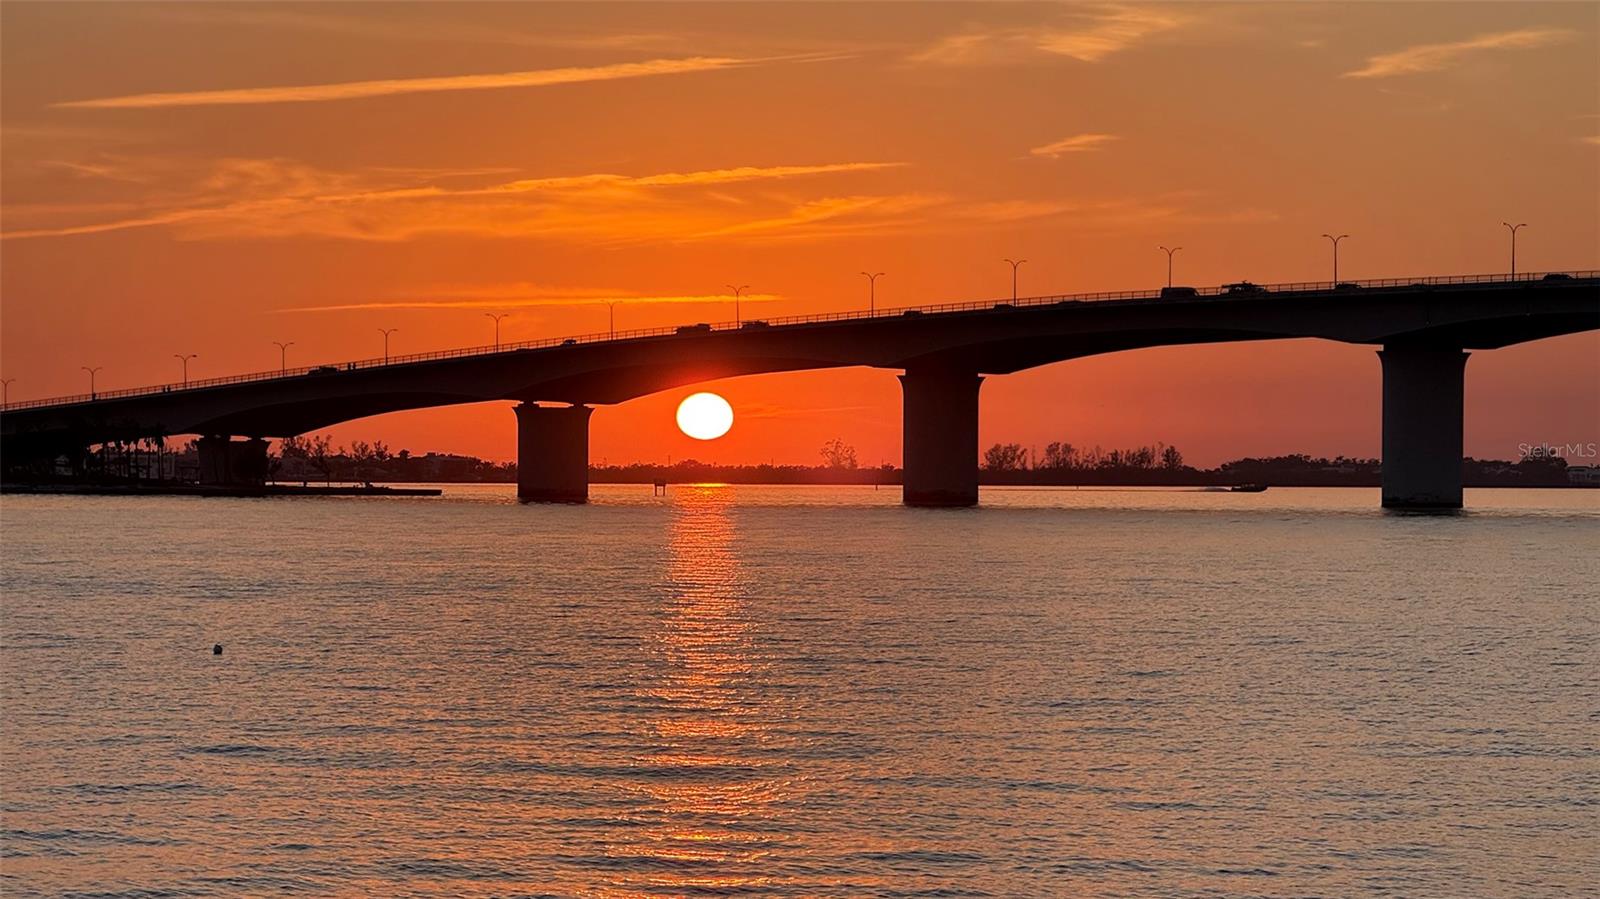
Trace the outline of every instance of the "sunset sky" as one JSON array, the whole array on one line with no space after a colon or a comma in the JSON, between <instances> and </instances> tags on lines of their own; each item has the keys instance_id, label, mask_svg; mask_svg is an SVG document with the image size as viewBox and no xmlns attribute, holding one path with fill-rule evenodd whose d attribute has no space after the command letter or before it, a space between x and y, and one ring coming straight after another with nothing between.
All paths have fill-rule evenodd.
<instances>
[{"instance_id":1,"label":"sunset sky","mask_svg":"<svg viewBox=\"0 0 1600 899\"><path fill-rule=\"evenodd\" d=\"M94 365L103 390L176 380L182 352L195 378L277 368L283 340L292 366L379 356L387 327L395 354L490 343L497 311L507 341L603 331L612 299L619 329L733 319L727 283L752 285L747 318L865 308L869 269L884 307L1007 296L1017 256L1023 295L1159 287L1166 275L1161 245L1178 245L1176 283L1275 282L1329 277L1328 232L1351 234L1341 247L1341 279L1506 271L1509 221L1529 223L1517 239L1519 270L1600 269L1600 5L1592 3L1118 4L116 4L6 2L0 9L0 286L3 368L12 400L81 392ZM1380 367L1372 347L1298 341L1148 350L1077 360L985 382L981 441L1118 446L1166 441L1198 464L1271 453L1378 455ZM748 377L659 394L594 413L592 459L816 462L822 442L840 436L869 464L900 459L900 395L893 371L855 370ZM1519 443L1600 441L1600 335L1589 333L1474 355L1467 368L1467 453L1514 459ZM366 418L331 429L336 441L383 439L389 446L514 458L514 420L507 403ZM737 417L729 436L702 444L678 433L672 408L697 388L726 395Z\"/></svg>"}]
</instances>

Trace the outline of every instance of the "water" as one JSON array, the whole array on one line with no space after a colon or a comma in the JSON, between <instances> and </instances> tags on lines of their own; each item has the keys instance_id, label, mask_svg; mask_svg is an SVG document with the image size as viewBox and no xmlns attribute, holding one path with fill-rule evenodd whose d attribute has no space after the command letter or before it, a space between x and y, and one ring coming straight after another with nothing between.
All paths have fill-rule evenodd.
<instances>
[{"instance_id":1,"label":"water","mask_svg":"<svg viewBox=\"0 0 1600 899\"><path fill-rule=\"evenodd\" d=\"M989 490L981 510L905 510L895 490L676 486L663 501L642 487L596 487L591 507L518 507L505 486L450 487L442 499L5 498L3 508L2 892L6 895L805 895L1078 896L1367 895L1519 897L1584 895L1600 880L1600 492L1469 491L1470 514L1448 518L1382 515L1375 490L1274 490L1254 496L1171 491Z\"/></svg>"}]
</instances>

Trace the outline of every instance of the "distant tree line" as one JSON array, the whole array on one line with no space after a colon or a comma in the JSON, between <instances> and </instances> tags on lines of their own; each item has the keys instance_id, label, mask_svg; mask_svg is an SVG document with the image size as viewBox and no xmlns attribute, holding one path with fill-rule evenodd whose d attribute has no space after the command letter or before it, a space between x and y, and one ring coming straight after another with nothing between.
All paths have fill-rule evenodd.
<instances>
[{"instance_id":1,"label":"distant tree line","mask_svg":"<svg viewBox=\"0 0 1600 899\"><path fill-rule=\"evenodd\" d=\"M1128 449L1079 448L1064 442L1051 442L1037 455L1019 443L996 443L982 453L980 483L988 485L1217 486L1260 484L1271 486L1377 486L1382 482L1379 459L1338 456L1330 458L1299 454L1231 460L1211 470L1188 466L1178 448L1159 443ZM268 477L276 482L397 482L404 483L515 482L515 462L494 462L466 455L393 451L382 441L335 447L327 435L307 435L280 440L268 454ZM903 471L890 464L862 468L856 449L837 437L820 446L820 465L722 465L690 459L667 464L590 465L590 479L595 483L715 482L757 484L823 484L898 485ZM159 440L103 444L75 458L62 457L55 460L5 460L4 478L7 483L44 483L55 481L195 480L199 472L195 441L172 447ZM1462 472L1465 486L1573 486L1564 457L1532 454L1521 461L1463 459Z\"/></svg>"},{"instance_id":2,"label":"distant tree line","mask_svg":"<svg viewBox=\"0 0 1600 899\"><path fill-rule=\"evenodd\" d=\"M1030 450L1019 443L995 444L984 452L982 468L989 471L1047 470L1051 471L1154 470L1180 471L1186 469L1181 452L1175 447L1158 444L1127 449L1102 450L1099 446L1084 450L1064 442L1048 443L1042 454L1030 459Z\"/></svg>"},{"instance_id":3,"label":"distant tree line","mask_svg":"<svg viewBox=\"0 0 1600 899\"><path fill-rule=\"evenodd\" d=\"M1050 442L1037 455L1020 443L996 443L983 452L979 482L990 485L1221 486L1244 484L1291 486L1377 486L1381 481L1381 460L1346 456L1320 457L1298 454L1232 460L1210 470L1187 465L1179 447L1159 443L1122 449L1084 448L1065 442ZM336 449L325 435L314 435L282 441L268 465L277 480L461 482L508 482L516 480L515 462L498 463L460 455L430 453L419 456L403 449L393 453L384 443L358 441ZM837 437L819 447L819 465L726 465L687 459L668 464L638 462L618 465L591 465L590 476L593 483L716 482L728 483L893 485L901 483L902 471L891 464L862 468L856 448ZM1463 459L1463 481L1469 486L1567 486L1566 462L1559 458L1531 458L1518 462Z\"/></svg>"},{"instance_id":4,"label":"distant tree line","mask_svg":"<svg viewBox=\"0 0 1600 899\"><path fill-rule=\"evenodd\" d=\"M515 481L516 463L497 463L463 455L430 453L415 456L406 448L393 453L384 442L353 441L348 447L334 448L326 434L285 438L268 457L269 478L277 481L372 482L500 482Z\"/></svg>"}]
</instances>

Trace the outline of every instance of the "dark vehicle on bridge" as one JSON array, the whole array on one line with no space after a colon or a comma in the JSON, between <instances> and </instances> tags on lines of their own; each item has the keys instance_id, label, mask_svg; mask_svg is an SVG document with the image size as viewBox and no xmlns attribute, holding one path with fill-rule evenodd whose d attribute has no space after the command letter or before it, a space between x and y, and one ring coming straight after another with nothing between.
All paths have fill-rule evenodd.
<instances>
[{"instance_id":1,"label":"dark vehicle on bridge","mask_svg":"<svg viewBox=\"0 0 1600 899\"><path fill-rule=\"evenodd\" d=\"M682 335L687 334L706 333L712 330L711 326L707 323L696 323L698 324L681 326L676 329L675 333Z\"/></svg>"},{"instance_id":2,"label":"dark vehicle on bridge","mask_svg":"<svg viewBox=\"0 0 1600 899\"><path fill-rule=\"evenodd\" d=\"M1187 286L1169 286L1161 288L1160 295L1161 299L1182 298L1193 298L1198 296L1198 292L1196 288Z\"/></svg>"},{"instance_id":3,"label":"dark vehicle on bridge","mask_svg":"<svg viewBox=\"0 0 1600 899\"><path fill-rule=\"evenodd\" d=\"M1544 276L1541 280L1546 282L1559 281L1569 281L1573 280L1572 275L1565 273L1551 273Z\"/></svg>"},{"instance_id":4,"label":"dark vehicle on bridge","mask_svg":"<svg viewBox=\"0 0 1600 899\"><path fill-rule=\"evenodd\" d=\"M561 342L561 346L573 346L577 344L577 340L574 338L567 338Z\"/></svg>"},{"instance_id":5,"label":"dark vehicle on bridge","mask_svg":"<svg viewBox=\"0 0 1600 899\"><path fill-rule=\"evenodd\" d=\"M750 320L742 323L741 328L744 329L757 329L770 327L768 322L761 320Z\"/></svg>"},{"instance_id":6,"label":"dark vehicle on bridge","mask_svg":"<svg viewBox=\"0 0 1600 899\"><path fill-rule=\"evenodd\" d=\"M321 365L313 368L306 373L309 375L316 375L323 374L336 373L340 370L336 366L330 365Z\"/></svg>"},{"instance_id":7,"label":"dark vehicle on bridge","mask_svg":"<svg viewBox=\"0 0 1600 899\"><path fill-rule=\"evenodd\" d=\"M1246 281L1225 285L1225 295L1232 296L1264 295L1269 292L1264 288L1251 282Z\"/></svg>"},{"instance_id":8,"label":"dark vehicle on bridge","mask_svg":"<svg viewBox=\"0 0 1600 899\"><path fill-rule=\"evenodd\" d=\"M1335 291L1349 291L1360 290L1361 286L1359 284L1348 282L1343 282L1335 285Z\"/></svg>"},{"instance_id":9,"label":"dark vehicle on bridge","mask_svg":"<svg viewBox=\"0 0 1600 899\"><path fill-rule=\"evenodd\" d=\"M913 310L908 310L903 313L903 317L919 317L924 314L922 310L911 309Z\"/></svg>"},{"instance_id":10,"label":"dark vehicle on bridge","mask_svg":"<svg viewBox=\"0 0 1600 899\"><path fill-rule=\"evenodd\" d=\"M1002 302L994 304L993 309L999 311L1016 309L1016 307L1013 303L1005 302Z\"/></svg>"}]
</instances>

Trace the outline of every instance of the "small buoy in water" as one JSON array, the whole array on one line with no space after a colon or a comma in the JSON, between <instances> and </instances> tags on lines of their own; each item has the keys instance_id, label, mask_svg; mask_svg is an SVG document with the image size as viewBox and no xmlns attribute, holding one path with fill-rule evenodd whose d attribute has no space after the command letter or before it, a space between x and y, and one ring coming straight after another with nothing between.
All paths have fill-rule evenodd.
<instances>
[{"instance_id":1,"label":"small buoy in water","mask_svg":"<svg viewBox=\"0 0 1600 899\"><path fill-rule=\"evenodd\" d=\"M223 652L223 646L219 643L213 645L212 650L212 655L221 655Z\"/></svg>"}]
</instances>

